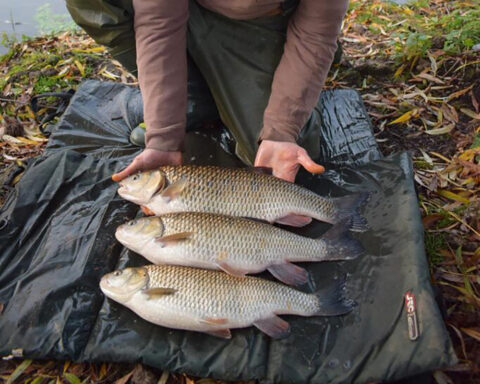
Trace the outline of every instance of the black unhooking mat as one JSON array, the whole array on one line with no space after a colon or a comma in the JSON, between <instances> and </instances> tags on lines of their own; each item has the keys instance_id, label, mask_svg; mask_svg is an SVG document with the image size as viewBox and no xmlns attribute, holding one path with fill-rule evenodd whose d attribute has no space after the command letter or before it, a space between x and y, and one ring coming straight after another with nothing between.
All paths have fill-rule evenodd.
<instances>
[{"instance_id":1,"label":"black unhooking mat","mask_svg":"<svg viewBox=\"0 0 480 384\"><path fill-rule=\"evenodd\" d=\"M142 120L139 90L122 85L89 81L80 87L53 133L44 157L36 159L26 172L0 213L0 302L6 306L0 317L0 355L21 354L26 357L86 361L140 362L166 370L230 380L260 379L263 383L346 383L396 379L456 363L456 358L433 296L424 249L423 233L412 176L411 163L406 153L383 159L376 146L365 109L358 94L351 90L324 91L318 111L323 121L322 162L328 165L328 172L317 177L301 172L297 182L323 195L337 196L358 191L374 192L364 212L372 229L357 236L366 248L366 254L354 261L306 264L314 282L304 290L315 289L346 277L348 295L359 303L349 315L333 318L284 316L292 325L291 336L282 340L273 340L253 327L234 331L230 341L198 333L168 329L150 324L120 305L104 298L98 287L100 276L118 267L146 263L142 258L124 249L114 238L115 227L138 214L137 207L119 198L110 176L124 165L139 150L128 142L128 132ZM199 164L241 165L227 150L232 147L227 132L205 131L188 132L186 161ZM407 290L415 294L420 335L414 342L409 339L404 297ZM328 225L315 223L297 232L310 236L320 236Z\"/></svg>"}]
</instances>

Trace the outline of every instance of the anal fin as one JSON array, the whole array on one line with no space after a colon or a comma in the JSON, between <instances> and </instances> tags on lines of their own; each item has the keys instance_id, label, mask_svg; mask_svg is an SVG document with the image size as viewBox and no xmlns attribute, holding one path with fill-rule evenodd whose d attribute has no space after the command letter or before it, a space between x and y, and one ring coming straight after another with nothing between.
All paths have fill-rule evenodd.
<instances>
[{"instance_id":1,"label":"anal fin","mask_svg":"<svg viewBox=\"0 0 480 384\"><path fill-rule=\"evenodd\" d=\"M290 327L289 323L279 317L273 314L272 317L255 321L253 325L271 337L276 339L285 337L289 335L290 331Z\"/></svg>"},{"instance_id":2,"label":"anal fin","mask_svg":"<svg viewBox=\"0 0 480 384\"><path fill-rule=\"evenodd\" d=\"M305 269L293 264L287 262L283 264L272 265L267 269L274 277L288 285L301 285L307 283L309 277L308 273Z\"/></svg>"},{"instance_id":3,"label":"anal fin","mask_svg":"<svg viewBox=\"0 0 480 384\"><path fill-rule=\"evenodd\" d=\"M311 223L312 222L312 218L307 216L295 214L292 213L280 218L276 219L275 220L276 223L295 227L303 227Z\"/></svg>"},{"instance_id":4,"label":"anal fin","mask_svg":"<svg viewBox=\"0 0 480 384\"><path fill-rule=\"evenodd\" d=\"M232 337L230 329L226 328L227 329L219 329L207 331L204 332L210 335L225 339L231 339Z\"/></svg>"}]
</instances>

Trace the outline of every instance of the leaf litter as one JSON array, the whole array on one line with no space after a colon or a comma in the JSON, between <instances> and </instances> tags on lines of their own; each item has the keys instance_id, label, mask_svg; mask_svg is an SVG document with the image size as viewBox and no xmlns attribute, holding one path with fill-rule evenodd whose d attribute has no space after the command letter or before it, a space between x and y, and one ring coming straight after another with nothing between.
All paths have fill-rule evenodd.
<instances>
[{"instance_id":1,"label":"leaf litter","mask_svg":"<svg viewBox=\"0 0 480 384\"><path fill-rule=\"evenodd\" d=\"M430 264L432 281L441 291L446 323L460 360L457 366L433 372L436 383L478 383L480 379L480 98L480 51L475 48L480 41L480 9L478 0L423 0L401 5L377 0L358 0L352 3L345 19L341 41L344 54L341 62L333 69L325 87L354 88L361 93L375 128L375 136L384 155L408 149L412 154L425 234L426 251ZM30 106L32 96L46 92L58 92L76 88L86 77L137 85L137 80L109 56L108 52L83 33L68 32L56 36L42 37L12 44L9 52L0 59L0 182L0 206L21 175L21 171L13 178L6 177L13 169L24 166L28 159L41 153L48 139L42 117L56 108L60 102L54 98L44 100L35 115ZM142 377L154 377L163 384L202 382L221 382L165 372L130 364L78 364L14 359L0 362L0 378L10 382L51 383L126 383Z\"/></svg>"}]
</instances>

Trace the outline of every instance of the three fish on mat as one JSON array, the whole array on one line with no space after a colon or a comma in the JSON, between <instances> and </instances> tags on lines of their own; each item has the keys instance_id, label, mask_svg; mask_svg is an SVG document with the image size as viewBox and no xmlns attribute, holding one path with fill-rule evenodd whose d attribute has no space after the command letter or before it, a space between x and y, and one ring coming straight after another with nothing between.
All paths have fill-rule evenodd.
<instances>
[{"instance_id":1,"label":"three fish on mat","mask_svg":"<svg viewBox=\"0 0 480 384\"><path fill-rule=\"evenodd\" d=\"M123 224L117 229L116 237L125 246L143 256L155 265L119 270L105 275L99 285L106 296L126 306L148 321L166 327L204 332L225 338L231 338L230 329L254 326L275 339L289 334L289 324L276 315L287 314L306 316L331 316L345 314L352 309L354 302L344 297L344 283L340 281L314 293L305 293L280 283L246 275L267 270L277 279L289 285L301 285L308 281L308 271L290 262L315 262L353 259L364 252L358 241L349 236L349 231L365 231L369 226L358 210L368 199L368 193L336 198L326 198L300 186L274 177L261 170L223 168L219 167L186 165L161 167L156 170L136 174L122 181L118 192L123 198L138 204L157 216L145 217ZM309 224L313 218L334 225L319 239L305 238L267 223L279 223L298 227Z\"/></svg>"}]
</instances>

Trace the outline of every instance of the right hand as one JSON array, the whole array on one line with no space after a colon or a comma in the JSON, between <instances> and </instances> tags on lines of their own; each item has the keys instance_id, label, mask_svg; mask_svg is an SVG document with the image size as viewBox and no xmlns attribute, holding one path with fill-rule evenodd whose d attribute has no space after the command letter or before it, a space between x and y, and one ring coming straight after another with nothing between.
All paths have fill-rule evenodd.
<instances>
[{"instance_id":1,"label":"right hand","mask_svg":"<svg viewBox=\"0 0 480 384\"><path fill-rule=\"evenodd\" d=\"M164 165L182 165L182 153L178 151L174 151L170 152L147 148L142 151L142 153L135 157L131 164L127 166L124 170L113 175L112 179L117 182L122 180L129 176L138 172L154 169Z\"/></svg>"}]
</instances>

